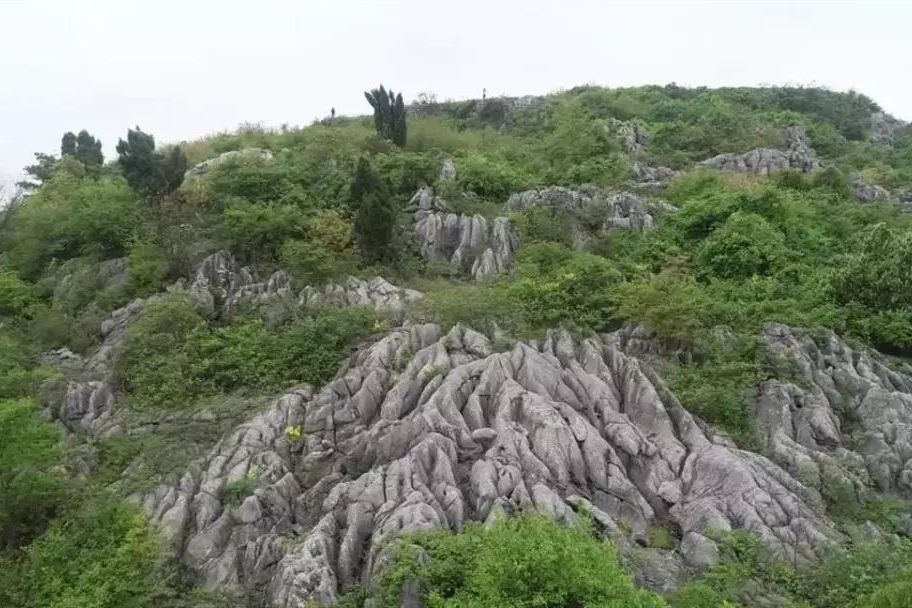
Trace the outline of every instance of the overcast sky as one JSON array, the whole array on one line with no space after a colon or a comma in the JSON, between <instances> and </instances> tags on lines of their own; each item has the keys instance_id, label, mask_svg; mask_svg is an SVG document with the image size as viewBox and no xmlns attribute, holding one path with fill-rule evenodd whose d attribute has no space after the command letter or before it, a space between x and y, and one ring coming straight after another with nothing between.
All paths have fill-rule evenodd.
<instances>
[{"instance_id":1,"label":"overcast sky","mask_svg":"<svg viewBox=\"0 0 912 608\"><path fill-rule=\"evenodd\" d=\"M905 120L912 120L912 3L666 2L449 2L429 0L391 2L247 0L0 0L0 180L19 174L35 151L58 153L61 133L84 128L102 139L106 157L113 157L116 140L135 124L164 142L192 139L246 122L305 124L335 108L341 114L369 112L361 91L381 82L403 92L407 100L421 91L434 91L440 99L478 97L484 87L490 94L536 94L587 83L617 86L675 82L685 85L817 84L840 90L853 88L872 97L888 111Z\"/></svg>"}]
</instances>

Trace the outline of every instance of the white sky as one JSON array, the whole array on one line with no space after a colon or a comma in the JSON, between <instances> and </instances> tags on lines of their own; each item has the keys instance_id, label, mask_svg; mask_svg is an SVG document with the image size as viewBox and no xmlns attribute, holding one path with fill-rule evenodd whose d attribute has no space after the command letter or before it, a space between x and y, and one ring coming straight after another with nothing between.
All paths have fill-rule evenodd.
<instances>
[{"instance_id":1,"label":"white sky","mask_svg":"<svg viewBox=\"0 0 912 608\"><path fill-rule=\"evenodd\" d=\"M840 90L854 88L872 97L889 112L908 121L912 113L912 3L664 2L451 2L437 1L389 2L258 0L0 0L0 183L18 175L35 150L58 154L61 133L85 128L103 140L105 157L113 159L116 140L137 124L163 142L190 139L248 122L306 124L335 107L340 114L369 112L361 91L381 82L403 92L407 100L422 90L434 91L440 99L478 97L485 86L490 95L540 93L587 83L615 86L675 83L687 85L817 84Z\"/></svg>"}]
</instances>

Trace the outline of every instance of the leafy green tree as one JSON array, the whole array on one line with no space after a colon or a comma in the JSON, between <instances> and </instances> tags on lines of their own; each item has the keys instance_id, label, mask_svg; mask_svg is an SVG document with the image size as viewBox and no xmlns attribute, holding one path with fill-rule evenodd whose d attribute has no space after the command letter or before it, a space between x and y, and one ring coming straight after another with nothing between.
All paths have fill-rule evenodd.
<instances>
[{"instance_id":1,"label":"leafy green tree","mask_svg":"<svg viewBox=\"0 0 912 608\"><path fill-rule=\"evenodd\" d=\"M235 198L228 203L215 232L226 247L248 260L264 263L277 261L281 245L287 240L301 237L305 234L306 216L302 210L294 205L278 203L252 203L243 199Z\"/></svg>"},{"instance_id":2,"label":"leafy green tree","mask_svg":"<svg viewBox=\"0 0 912 608\"><path fill-rule=\"evenodd\" d=\"M127 140L120 139L116 148L119 156L118 161L129 184L137 192L146 196L163 196L171 193L181 184L187 167L187 158L177 145L166 156L156 150L155 141L152 135L143 132L138 128L128 130Z\"/></svg>"},{"instance_id":3,"label":"leafy green tree","mask_svg":"<svg viewBox=\"0 0 912 608\"><path fill-rule=\"evenodd\" d=\"M401 93L396 94L391 90L387 91L382 84L377 88L363 93L373 109L375 126L378 136L391 141L400 147L404 147L407 139L406 111Z\"/></svg>"}]
</instances>

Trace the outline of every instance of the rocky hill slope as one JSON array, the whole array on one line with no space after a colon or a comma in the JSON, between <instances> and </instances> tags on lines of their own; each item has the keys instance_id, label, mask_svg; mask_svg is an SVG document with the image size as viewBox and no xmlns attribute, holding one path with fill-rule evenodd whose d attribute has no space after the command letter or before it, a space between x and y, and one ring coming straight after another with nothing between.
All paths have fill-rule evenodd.
<instances>
[{"instance_id":1,"label":"rocky hill slope","mask_svg":"<svg viewBox=\"0 0 912 608\"><path fill-rule=\"evenodd\" d=\"M610 600L642 608L891 606L912 588L912 366L912 130L863 96L812 89L684 89L671 85L633 89L579 88L545 97L409 105L406 144L388 142L371 118L331 118L297 131L242 130L151 153L147 175L122 158L106 165L66 157L49 167L45 182L0 215L0 430L8 440L0 448L0 604L20 608L393 606L601 605ZM508 559L496 551L479 549L485 538L499 538Z\"/></svg>"}]
</instances>

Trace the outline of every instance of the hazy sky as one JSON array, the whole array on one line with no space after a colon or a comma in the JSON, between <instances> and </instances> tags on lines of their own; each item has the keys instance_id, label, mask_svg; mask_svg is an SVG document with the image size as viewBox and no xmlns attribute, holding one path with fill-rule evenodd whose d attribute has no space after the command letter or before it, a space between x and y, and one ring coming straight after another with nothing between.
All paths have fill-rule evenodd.
<instances>
[{"instance_id":1,"label":"hazy sky","mask_svg":"<svg viewBox=\"0 0 912 608\"><path fill-rule=\"evenodd\" d=\"M664 2L453 2L435 1L391 2L247 0L0 0L0 180L18 174L36 150L58 154L62 132L85 128L103 140L106 158L113 157L116 140L135 124L164 142L191 139L247 122L306 124L335 107L340 114L369 112L361 91L381 82L403 92L407 100L421 91L434 91L439 99L477 97L485 87L490 95L540 93L587 83L617 86L675 82L685 85L817 84L840 90L853 88L871 96L890 113L912 120L912 3Z\"/></svg>"}]
</instances>

